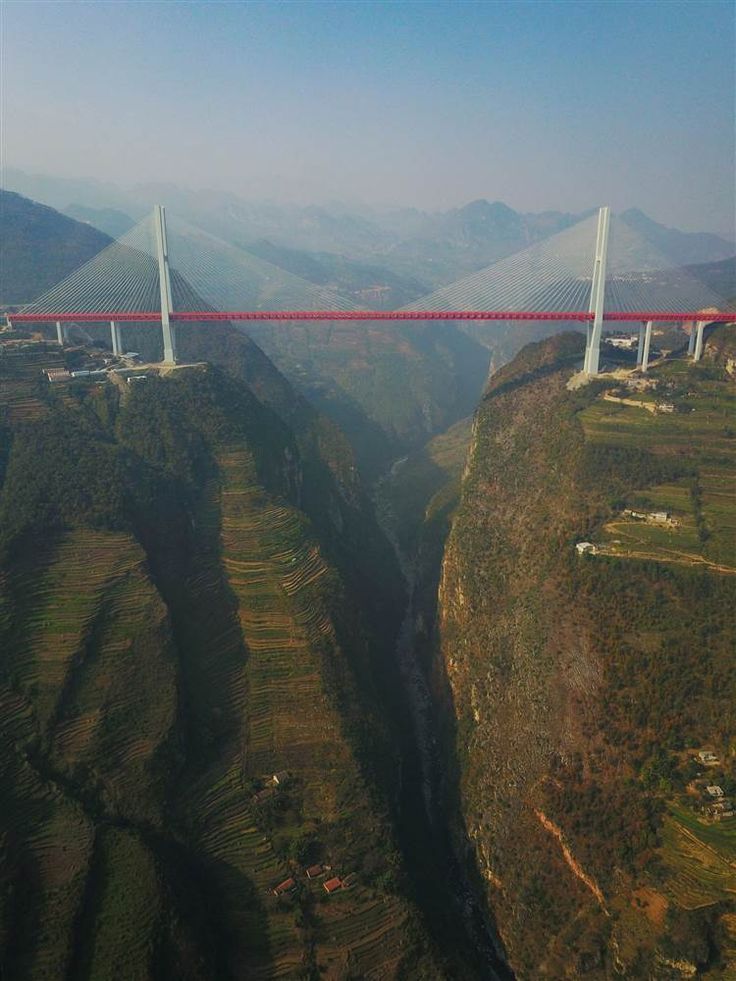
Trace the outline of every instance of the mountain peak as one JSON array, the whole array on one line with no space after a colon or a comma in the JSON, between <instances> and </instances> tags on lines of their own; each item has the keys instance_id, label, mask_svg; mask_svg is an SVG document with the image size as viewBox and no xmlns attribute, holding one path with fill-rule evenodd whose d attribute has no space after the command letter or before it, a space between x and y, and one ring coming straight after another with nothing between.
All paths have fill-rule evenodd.
<instances>
[{"instance_id":1,"label":"mountain peak","mask_svg":"<svg viewBox=\"0 0 736 981\"><path fill-rule=\"evenodd\" d=\"M495 218L502 217L518 217L518 213L504 203L499 201L489 202L487 199L481 198L470 202L457 210L461 214L470 214L479 215L484 214Z\"/></svg>"},{"instance_id":2,"label":"mountain peak","mask_svg":"<svg viewBox=\"0 0 736 981\"><path fill-rule=\"evenodd\" d=\"M660 223L645 214L641 209L633 207L621 213L619 217L628 225L640 233L652 244L677 265L719 261L732 257L734 248L733 244L715 234L703 232L684 232Z\"/></svg>"}]
</instances>

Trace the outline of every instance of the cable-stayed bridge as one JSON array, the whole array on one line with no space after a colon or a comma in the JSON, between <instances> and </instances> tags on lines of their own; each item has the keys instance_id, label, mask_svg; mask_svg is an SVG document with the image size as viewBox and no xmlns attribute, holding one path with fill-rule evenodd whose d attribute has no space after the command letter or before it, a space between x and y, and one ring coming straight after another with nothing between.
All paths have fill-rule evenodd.
<instances>
[{"instance_id":1,"label":"cable-stayed bridge","mask_svg":"<svg viewBox=\"0 0 736 981\"><path fill-rule=\"evenodd\" d=\"M736 320L736 312L726 310L724 300L682 268L678 267L624 220L612 215L607 207L559 233L438 290L397 311L362 310L334 290L315 285L179 219L167 221L163 206L157 206L147 218L10 319L14 322L55 322L61 343L64 323L110 323L113 352L122 353L120 324L135 322L162 325L165 362L176 362L176 322L357 320L361 321L426 320L549 321L587 324L587 338L584 369L590 376L598 373L603 322L638 323L641 327L640 360L647 361L653 321L692 322L698 326L691 334L691 354L700 358L705 324Z\"/></svg>"}]
</instances>

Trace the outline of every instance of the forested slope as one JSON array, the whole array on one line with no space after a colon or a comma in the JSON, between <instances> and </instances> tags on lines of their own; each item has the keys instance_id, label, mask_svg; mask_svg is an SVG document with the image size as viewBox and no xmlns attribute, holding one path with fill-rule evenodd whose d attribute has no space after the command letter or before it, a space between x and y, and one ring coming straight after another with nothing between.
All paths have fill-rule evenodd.
<instances>
[{"instance_id":1,"label":"forested slope","mask_svg":"<svg viewBox=\"0 0 736 981\"><path fill-rule=\"evenodd\" d=\"M0 189L0 305L28 303L111 243L110 237L92 226L74 220L50 208L11 192Z\"/></svg>"}]
</instances>

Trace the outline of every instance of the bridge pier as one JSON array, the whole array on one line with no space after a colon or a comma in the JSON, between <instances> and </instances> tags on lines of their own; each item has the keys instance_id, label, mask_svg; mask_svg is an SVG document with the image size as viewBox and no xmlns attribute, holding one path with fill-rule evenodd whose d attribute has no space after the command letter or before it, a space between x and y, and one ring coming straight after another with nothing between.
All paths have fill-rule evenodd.
<instances>
[{"instance_id":1,"label":"bridge pier","mask_svg":"<svg viewBox=\"0 0 736 981\"><path fill-rule=\"evenodd\" d=\"M112 355L119 356L123 353L122 346L120 324L112 320L110 322L112 349Z\"/></svg>"},{"instance_id":2,"label":"bridge pier","mask_svg":"<svg viewBox=\"0 0 736 981\"><path fill-rule=\"evenodd\" d=\"M57 341L59 345L63 347L66 341L65 332L60 321L56 320L56 327Z\"/></svg>"},{"instance_id":3,"label":"bridge pier","mask_svg":"<svg viewBox=\"0 0 736 981\"><path fill-rule=\"evenodd\" d=\"M639 333L637 349L637 362L636 360L637 367L641 365L643 361L646 323L642 322L639 328Z\"/></svg>"},{"instance_id":4,"label":"bridge pier","mask_svg":"<svg viewBox=\"0 0 736 981\"><path fill-rule=\"evenodd\" d=\"M648 367L651 341L652 327L653 322L651 320L646 322L644 336L644 343L641 364L641 370L644 374L648 371Z\"/></svg>"},{"instance_id":5,"label":"bridge pier","mask_svg":"<svg viewBox=\"0 0 736 981\"><path fill-rule=\"evenodd\" d=\"M705 321L697 321L697 328L695 332L695 340L693 356L694 361L699 361L702 357Z\"/></svg>"},{"instance_id":6,"label":"bridge pier","mask_svg":"<svg viewBox=\"0 0 736 981\"><path fill-rule=\"evenodd\" d=\"M692 356L694 354L696 333L696 324L692 324L690 331L687 352L688 356Z\"/></svg>"},{"instance_id":7,"label":"bridge pier","mask_svg":"<svg viewBox=\"0 0 736 981\"><path fill-rule=\"evenodd\" d=\"M607 251L610 216L610 210L608 206L600 208L598 222L595 254L589 310L593 315L593 320L588 329L584 366L583 371L590 376L598 374L599 368L600 352L604 307Z\"/></svg>"}]
</instances>

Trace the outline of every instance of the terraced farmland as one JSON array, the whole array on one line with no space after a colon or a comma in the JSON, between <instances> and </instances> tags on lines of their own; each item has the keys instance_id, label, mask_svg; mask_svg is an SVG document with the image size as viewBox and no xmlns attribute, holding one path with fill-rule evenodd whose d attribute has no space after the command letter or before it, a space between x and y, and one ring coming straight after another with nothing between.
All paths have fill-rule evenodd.
<instances>
[{"instance_id":1,"label":"terraced farmland","mask_svg":"<svg viewBox=\"0 0 736 981\"><path fill-rule=\"evenodd\" d=\"M128 535L79 529L26 549L4 586L2 637L4 680L0 693L4 745L14 751L1 759L0 792L3 802L2 824L12 843L12 860L22 884L17 886L14 936L8 962L12 977L57 979L82 955L75 947L76 930L93 861L96 821L89 811L94 795L119 813L158 821L159 776L152 760L168 736L173 719L172 665L166 647L165 610L144 570L142 549ZM101 919L120 940L118 961L134 956L130 936L140 937L141 921L135 911L127 914L129 936L120 933L120 917ZM137 874L120 857L107 864L137 886ZM79 796L79 785L85 774L94 773L95 793ZM123 977L113 967L96 970L95 977Z\"/></svg>"},{"instance_id":2,"label":"terraced farmland","mask_svg":"<svg viewBox=\"0 0 736 981\"><path fill-rule=\"evenodd\" d=\"M736 917L732 911L733 900L736 895L736 818L713 824L704 824L687 811L673 807L664 824L663 835L662 860L667 871L666 890L669 897L679 908L689 911L720 908L719 929L722 935L721 956L718 968L708 972L708 977L728 979L736 975Z\"/></svg>"},{"instance_id":3,"label":"terraced farmland","mask_svg":"<svg viewBox=\"0 0 736 981\"><path fill-rule=\"evenodd\" d=\"M668 889L674 901L682 908L692 910L712 905L721 901L731 899L736 893L736 819L730 819L714 825L705 825L683 811L675 811L665 823L663 857L670 871Z\"/></svg>"},{"instance_id":4,"label":"terraced farmland","mask_svg":"<svg viewBox=\"0 0 736 981\"><path fill-rule=\"evenodd\" d=\"M2 932L9 938L3 960L10 977L55 980L71 961L76 914L82 899L86 873L93 846L93 826L77 803L68 799L58 785L44 777L28 758L23 748L25 739L30 739L34 732L32 712L27 701L4 685L0 690L0 737L5 748L0 765L0 798L3 802L2 826L8 850L6 869L15 885L9 892Z\"/></svg>"},{"instance_id":5,"label":"terraced farmland","mask_svg":"<svg viewBox=\"0 0 736 981\"><path fill-rule=\"evenodd\" d=\"M140 805L153 818L150 807L158 777L152 773L152 762L173 724L175 705L173 685L174 667L165 623L166 611L143 569L144 553L127 534L101 533L80 529L27 554L12 585L15 609L7 647L12 672L21 689L28 694L40 735L44 736L55 764L68 773L80 766L93 766L120 810L131 813Z\"/></svg>"},{"instance_id":6,"label":"terraced farmland","mask_svg":"<svg viewBox=\"0 0 736 981\"><path fill-rule=\"evenodd\" d=\"M155 862L150 852L136 835L122 831L110 829L100 833L95 861L99 867L97 871L101 885L96 901L99 905L98 919L99 925L90 951L88 964L84 965L90 977L104 981L117 981L117 979L145 977L151 974L152 963L162 910L162 898Z\"/></svg>"},{"instance_id":7,"label":"terraced farmland","mask_svg":"<svg viewBox=\"0 0 736 981\"><path fill-rule=\"evenodd\" d=\"M654 414L639 407L610 402L602 395L579 415L587 440L592 444L634 450L648 450L664 460L677 461L690 473L678 480L641 488L626 501L629 507L645 511L669 511L677 523L670 527L620 517L608 522L598 540L608 554L634 559L654 559L680 565L698 565L715 573L730 574L736 573L736 507L733 502L736 483L736 435L732 426L736 404L733 382L727 379L715 380L708 377L706 368L681 362L661 362L650 374L662 384L675 384L688 391L681 396L679 407L682 411Z\"/></svg>"},{"instance_id":8,"label":"terraced farmland","mask_svg":"<svg viewBox=\"0 0 736 981\"><path fill-rule=\"evenodd\" d=\"M322 464L310 470L284 424L246 388L207 371L179 372L125 395L68 390L64 407L38 400L36 416L4 414L0 540L5 570L0 581L0 975L24 981L89 978L110 981L180 977L188 980L341 977L440 977L415 907L400 893L402 861L394 843L382 782L363 767L369 751L383 740L372 694L358 689L357 674L370 685L367 629L307 516L293 503L316 469L319 487L334 495ZM332 876L350 876L350 887L330 896L304 873L312 860L330 867ZM35 348L11 372L33 397L40 370ZM293 877L296 887L276 896L274 887Z\"/></svg>"},{"instance_id":9,"label":"terraced farmland","mask_svg":"<svg viewBox=\"0 0 736 981\"><path fill-rule=\"evenodd\" d=\"M207 607L206 597L225 587L232 597L229 624L190 625L197 634L197 678L204 689L199 700L203 712L215 709L225 735L217 765L203 776L189 802L196 813L197 840L208 856L220 887L227 896L228 928L247 951L248 966L235 967L237 977L291 977L309 958L318 960L328 976L338 977L345 964L359 965L364 977L389 977L405 951L402 926L409 912L401 900L374 888L356 887L323 903L320 883L307 885L303 869L290 855L289 842L308 831L318 839L326 857L337 866L344 862L357 827L372 837L380 829L352 753L327 679L345 672L330 616L328 596L338 589L334 573L322 557L301 513L266 494L257 480L253 460L247 448L230 446L217 455L221 479L210 484L198 522L204 546L196 562L198 573L188 584L191 609ZM300 882L299 894L279 899L269 894L274 885L292 875ZM282 781L263 802L255 801L254 787L266 784L278 772ZM307 930L302 911L306 901L311 910ZM208 664L208 678L199 673Z\"/></svg>"},{"instance_id":10,"label":"terraced farmland","mask_svg":"<svg viewBox=\"0 0 736 981\"><path fill-rule=\"evenodd\" d=\"M60 349L41 344L30 347L16 347L4 346L0 358L0 423L4 419L11 425L34 421L46 410L45 402L39 397L46 383L42 373L45 369L65 367Z\"/></svg>"}]
</instances>

